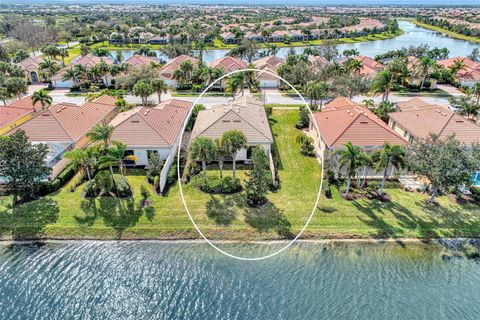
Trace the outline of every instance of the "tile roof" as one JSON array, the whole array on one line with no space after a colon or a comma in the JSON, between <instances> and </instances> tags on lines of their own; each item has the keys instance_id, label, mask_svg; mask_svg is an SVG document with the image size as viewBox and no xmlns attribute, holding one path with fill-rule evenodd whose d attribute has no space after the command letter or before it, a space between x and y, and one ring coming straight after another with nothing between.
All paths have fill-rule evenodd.
<instances>
[{"instance_id":1,"label":"tile roof","mask_svg":"<svg viewBox=\"0 0 480 320\"><path fill-rule=\"evenodd\" d=\"M396 103L397 107L399 111L405 111L418 110L429 107L435 107L434 105L418 97L414 97L414 98Z\"/></svg>"},{"instance_id":2,"label":"tile roof","mask_svg":"<svg viewBox=\"0 0 480 320\"><path fill-rule=\"evenodd\" d=\"M173 146L177 140L185 122L192 104L191 102L184 101L176 99L172 99L163 102L157 106L153 108L138 107L132 110L121 113L114 118L110 124L115 127L112 136L112 140L119 141L130 147L166 147Z\"/></svg>"},{"instance_id":3,"label":"tile roof","mask_svg":"<svg viewBox=\"0 0 480 320\"><path fill-rule=\"evenodd\" d=\"M285 62L284 60L275 56L269 56L253 61L254 68L258 69L265 70L275 74L277 74L277 70L279 66ZM276 80L279 78L277 78L272 75L268 73L262 73L258 72L257 74L257 78L260 79L265 79Z\"/></svg>"},{"instance_id":4,"label":"tile roof","mask_svg":"<svg viewBox=\"0 0 480 320\"><path fill-rule=\"evenodd\" d=\"M349 99L345 97L340 96L335 98L324 105L323 110L329 110L346 109L358 107L356 103Z\"/></svg>"},{"instance_id":5,"label":"tile roof","mask_svg":"<svg viewBox=\"0 0 480 320\"><path fill-rule=\"evenodd\" d=\"M387 125L369 110L361 107L352 102L350 103L351 107L347 107L346 98L332 100L337 105L328 107L321 112L314 113L313 117L316 122L320 132L319 133L327 147L340 147L349 142L356 146L369 147L377 147L382 146L386 141L395 144L406 145L407 141Z\"/></svg>"},{"instance_id":6,"label":"tile roof","mask_svg":"<svg viewBox=\"0 0 480 320\"><path fill-rule=\"evenodd\" d=\"M181 55L173 59L166 64L160 69L160 73L161 77L168 79L172 79L174 71L178 69L183 61L189 60L195 65L193 66L197 66L199 61L197 58L185 55Z\"/></svg>"},{"instance_id":7,"label":"tile roof","mask_svg":"<svg viewBox=\"0 0 480 320\"><path fill-rule=\"evenodd\" d=\"M267 116L262 102L252 97L243 96L232 101L226 104L219 105L199 112L192 132L191 139L201 136L206 136L212 138L218 138L222 136L224 132L231 130L238 130L244 133L247 139L248 143L273 143L273 138Z\"/></svg>"},{"instance_id":8,"label":"tile roof","mask_svg":"<svg viewBox=\"0 0 480 320\"><path fill-rule=\"evenodd\" d=\"M27 96L10 104L6 106L0 106L0 127L3 127L23 117L28 114L36 112L42 109L40 103L38 103L34 106L31 99L31 96Z\"/></svg>"},{"instance_id":9,"label":"tile roof","mask_svg":"<svg viewBox=\"0 0 480 320\"><path fill-rule=\"evenodd\" d=\"M154 63L160 63L160 61L158 58L152 57L147 57L142 55L138 55L136 54L124 61L124 63L128 64L135 67L138 66L142 66L149 65L153 62Z\"/></svg>"},{"instance_id":10,"label":"tile roof","mask_svg":"<svg viewBox=\"0 0 480 320\"><path fill-rule=\"evenodd\" d=\"M227 56L220 58L213 61L208 65L213 68L217 67L221 67L223 68L225 72L230 72L241 69L245 69L247 67L247 63L239 59L233 57Z\"/></svg>"},{"instance_id":11,"label":"tile roof","mask_svg":"<svg viewBox=\"0 0 480 320\"><path fill-rule=\"evenodd\" d=\"M63 103L57 104L42 112L41 112L31 119L15 128L13 132L17 130L24 130L31 141L45 142L50 141L58 142L65 141L71 141L76 142L80 139L97 124L106 118L114 110L116 106L107 104L94 102L87 102L80 106L69 103Z\"/></svg>"},{"instance_id":12,"label":"tile roof","mask_svg":"<svg viewBox=\"0 0 480 320\"><path fill-rule=\"evenodd\" d=\"M43 62L44 62L44 59L40 57L34 56L33 57L29 57L17 63L22 69L29 71L34 71L39 69L39 65Z\"/></svg>"},{"instance_id":13,"label":"tile roof","mask_svg":"<svg viewBox=\"0 0 480 320\"><path fill-rule=\"evenodd\" d=\"M465 57L458 56L456 57L439 60L438 59L437 64L444 66L446 68L448 68L454 65L455 61L462 61L465 65L466 67L471 69L480 70L480 63L474 61L470 59Z\"/></svg>"},{"instance_id":14,"label":"tile roof","mask_svg":"<svg viewBox=\"0 0 480 320\"><path fill-rule=\"evenodd\" d=\"M366 56L358 55L360 56L355 56L351 58L361 62L362 63L362 67L360 71L360 75L365 76L373 76L375 75L381 70L385 67L384 65L367 56ZM338 61L342 64L349 59L343 58Z\"/></svg>"},{"instance_id":15,"label":"tile roof","mask_svg":"<svg viewBox=\"0 0 480 320\"><path fill-rule=\"evenodd\" d=\"M107 64L110 65L114 64L114 62L111 58L107 57L99 57L92 54L88 54L86 55L81 57L77 60L73 60L70 65L63 68L58 71L52 78L52 80L62 80L64 74L66 69L71 68L76 65L82 65L88 68L91 68L96 65L102 61L103 61Z\"/></svg>"},{"instance_id":16,"label":"tile roof","mask_svg":"<svg viewBox=\"0 0 480 320\"><path fill-rule=\"evenodd\" d=\"M326 65L330 63L327 59L321 56L310 56L308 59L311 64L315 64Z\"/></svg>"},{"instance_id":17,"label":"tile roof","mask_svg":"<svg viewBox=\"0 0 480 320\"><path fill-rule=\"evenodd\" d=\"M476 125L458 114L446 108L438 106L435 108L427 108L416 110L390 113L390 118L416 138L427 138L431 133L436 134L443 138L455 134L456 139L463 143L472 144L480 141L480 126Z\"/></svg>"}]
</instances>

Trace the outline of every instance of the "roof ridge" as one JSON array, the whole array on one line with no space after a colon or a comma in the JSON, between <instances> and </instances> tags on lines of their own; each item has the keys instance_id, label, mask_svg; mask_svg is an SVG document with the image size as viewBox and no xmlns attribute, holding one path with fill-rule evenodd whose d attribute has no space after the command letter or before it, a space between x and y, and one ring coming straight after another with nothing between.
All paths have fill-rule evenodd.
<instances>
[{"instance_id":1,"label":"roof ridge","mask_svg":"<svg viewBox=\"0 0 480 320\"><path fill-rule=\"evenodd\" d=\"M258 132L262 135L269 140L273 141L273 138L272 140L268 137L262 132L260 131L249 122L243 117L238 113L235 112L240 118L244 120L247 124ZM270 129L270 124L269 127ZM271 132L271 129L270 130Z\"/></svg>"},{"instance_id":2,"label":"roof ridge","mask_svg":"<svg viewBox=\"0 0 480 320\"><path fill-rule=\"evenodd\" d=\"M162 139L169 144L172 144L169 140L164 137L147 119L143 113L141 111L140 116ZM139 110L147 109L147 111L148 113L152 111L153 110L160 111L160 112L164 109L157 109L141 107L143 108Z\"/></svg>"},{"instance_id":3,"label":"roof ridge","mask_svg":"<svg viewBox=\"0 0 480 320\"><path fill-rule=\"evenodd\" d=\"M443 131L444 131L446 127L450 122L453 117L454 117L455 113L453 111L445 123L440 130L439 129L438 135L441 135Z\"/></svg>"},{"instance_id":4,"label":"roof ridge","mask_svg":"<svg viewBox=\"0 0 480 320\"><path fill-rule=\"evenodd\" d=\"M350 128L353 123L360 115L360 113L358 113L356 117L352 117L352 121L341 131L339 135L337 135L336 139L330 144L333 145L334 145L345 132ZM339 111L343 111L347 112L344 110L337 110Z\"/></svg>"},{"instance_id":5,"label":"roof ridge","mask_svg":"<svg viewBox=\"0 0 480 320\"><path fill-rule=\"evenodd\" d=\"M67 135L72 141L76 141L75 140L72 136L66 129L62 123L63 122L59 121L58 117L56 116L56 112L53 112L50 107L49 109L45 110L46 111L50 112L53 116L59 125ZM43 116L42 115L38 115L41 116ZM53 107L55 107L54 105ZM43 112L41 113L43 114Z\"/></svg>"}]
</instances>

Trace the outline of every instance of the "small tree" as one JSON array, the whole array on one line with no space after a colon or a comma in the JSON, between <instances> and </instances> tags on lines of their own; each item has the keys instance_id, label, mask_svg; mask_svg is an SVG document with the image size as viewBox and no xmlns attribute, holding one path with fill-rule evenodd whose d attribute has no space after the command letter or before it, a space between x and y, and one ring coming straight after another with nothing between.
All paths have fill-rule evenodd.
<instances>
[{"instance_id":1,"label":"small tree","mask_svg":"<svg viewBox=\"0 0 480 320\"><path fill-rule=\"evenodd\" d=\"M114 127L110 125L105 125L97 124L91 131L87 133L87 136L91 141L96 142L102 142L103 144L103 148L102 152L104 155L108 147L108 144L114 129Z\"/></svg>"},{"instance_id":2,"label":"small tree","mask_svg":"<svg viewBox=\"0 0 480 320\"><path fill-rule=\"evenodd\" d=\"M135 161L138 159L132 155L126 155L126 151L127 147L125 144L115 141L114 140L112 148L107 149L106 155L100 157L99 162L99 167L102 168L110 167L114 165L118 166L120 171L121 177L121 183L122 187L126 187L125 174L125 161L129 160L131 161Z\"/></svg>"},{"instance_id":3,"label":"small tree","mask_svg":"<svg viewBox=\"0 0 480 320\"><path fill-rule=\"evenodd\" d=\"M339 165L340 169L346 167L347 182L346 191L345 193L348 195L350 190L351 180L353 178L357 175L359 169L363 163L363 158L365 157L364 152L361 148L362 147L354 146L351 142L347 142L344 146L346 148L336 151L339 156Z\"/></svg>"},{"instance_id":4,"label":"small tree","mask_svg":"<svg viewBox=\"0 0 480 320\"><path fill-rule=\"evenodd\" d=\"M19 196L23 201L35 198L41 185L41 181L47 177L51 170L45 163L45 158L48 152L48 146L44 144L40 144L32 145L28 140L24 131L19 130L8 136L4 136L0 137L0 175L6 182L7 189L13 194L13 205L17 204Z\"/></svg>"},{"instance_id":5,"label":"small tree","mask_svg":"<svg viewBox=\"0 0 480 320\"><path fill-rule=\"evenodd\" d=\"M225 145L222 139L221 138L217 138L216 140L215 138L216 150L216 158L219 164L220 174L220 178L223 178L223 168L225 157L229 155L229 153L225 146Z\"/></svg>"},{"instance_id":6,"label":"small tree","mask_svg":"<svg viewBox=\"0 0 480 320\"><path fill-rule=\"evenodd\" d=\"M190 153L190 156L193 161L202 161L202 170L205 175L206 173L206 164L214 160L216 152L216 147L215 143L212 139L205 137L197 137L191 144L189 149Z\"/></svg>"},{"instance_id":7,"label":"small tree","mask_svg":"<svg viewBox=\"0 0 480 320\"><path fill-rule=\"evenodd\" d=\"M431 193L430 203L434 203L436 197L441 190L448 191L453 188L457 189L461 185L469 183L473 171L477 170L480 163L480 156L477 147L473 147L462 144L452 136L442 140L438 135L431 134L427 139L416 139L413 143L407 150L407 155L408 165L412 172L428 178L431 183Z\"/></svg>"},{"instance_id":8,"label":"small tree","mask_svg":"<svg viewBox=\"0 0 480 320\"><path fill-rule=\"evenodd\" d=\"M403 147L399 145L392 145L386 141L380 150L376 151L372 156L373 161L374 161L376 166L375 168L377 172L383 170L383 176L380 188L380 193L383 194L385 183L388 177L388 167L391 165L398 170L405 167L406 163L405 155L405 151Z\"/></svg>"},{"instance_id":9,"label":"small tree","mask_svg":"<svg viewBox=\"0 0 480 320\"><path fill-rule=\"evenodd\" d=\"M299 110L299 120L296 125L297 130L298 129L302 129L308 127L310 123L309 114L309 113L308 109L304 106L301 106Z\"/></svg>"},{"instance_id":10,"label":"small tree","mask_svg":"<svg viewBox=\"0 0 480 320\"><path fill-rule=\"evenodd\" d=\"M51 96L49 94L47 90L43 89L40 90L36 91L32 94L31 100L32 99L32 104L40 103L42 107L42 110L45 110L45 107L50 107L52 104L53 100Z\"/></svg>"},{"instance_id":11,"label":"small tree","mask_svg":"<svg viewBox=\"0 0 480 320\"><path fill-rule=\"evenodd\" d=\"M231 130L225 132L222 136L222 140L225 147L229 154L232 156L233 162L232 170L233 174L233 178L235 179L236 167L236 158L238 151L242 149L247 147L247 139L244 134L240 131L236 130Z\"/></svg>"},{"instance_id":12,"label":"small tree","mask_svg":"<svg viewBox=\"0 0 480 320\"><path fill-rule=\"evenodd\" d=\"M264 150L261 146L255 146L252 150L252 156L253 166L251 170L248 174L249 178L246 183L246 193L247 201L251 206L256 206L264 204L267 200L266 195L269 189L269 186L272 182L272 178L271 173L269 169L269 162Z\"/></svg>"},{"instance_id":13,"label":"small tree","mask_svg":"<svg viewBox=\"0 0 480 320\"><path fill-rule=\"evenodd\" d=\"M159 185L155 185L155 177L160 175L164 164L157 152L151 154L148 160L148 163L146 167L147 171L147 176L149 176L153 178L155 190L159 190L160 186Z\"/></svg>"},{"instance_id":14,"label":"small tree","mask_svg":"<svg viewBox=\"0 0 480 320\"><path fill-rule=\"evenodd\" d=\"M139 80L133 87L133 92L135 96L140 96L142 101L142 105L146 107L148 97L154 92L154 91L150 83L145 80Z\"/></svg>"},{"instance_id":15,"label":"small tree","mask_svg":"<svg viewBox=\"0 0 480 320\"><path fill-rule=\"evenodd\" d=\"M160 104L161 100L161 96L163 94L161 93L166 94L168 90L168 86L166 84L164 80L157 78L150 80L150 84L154 92L156 92L158 97L158 101Z\"/></svg>"},{"instance_id":16,"label":"small tree","mask_svg":"<svg viewBox=\"0 0 480 320\"><path fill-rule=\"evenodd\" d=\"M13 96L17 96L19 100L20 98L21 100L21 95L27 93L28 87L26 80L22 78L16 77L11 77L6 80L4 85L7 90L7 92Z\"/></svg>"}]
</instances>

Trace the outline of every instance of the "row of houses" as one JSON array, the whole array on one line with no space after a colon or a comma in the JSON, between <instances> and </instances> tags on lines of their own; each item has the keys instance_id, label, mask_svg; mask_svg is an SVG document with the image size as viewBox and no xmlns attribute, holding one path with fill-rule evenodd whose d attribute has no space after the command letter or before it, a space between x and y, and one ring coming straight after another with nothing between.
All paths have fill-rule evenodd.
<instances>
[{"instance_id":1,"label":"row of houses","mask_svg":"<svg viewBox=\"0 0 480 320\"><path fill-rule=\"evenodd\" d=\"M170 43L181 42L183 36L179 34L155 34L148 32L141 32L136 35L131 35L133 34L126 35L116 32L112 32L109 37L109 44L112 45L139 44L161 45L165 45ZM196 36L195 41L203 40L207 44L212 42L214 39L206 34L202 33Z\"/></svg>"}]
</instances>

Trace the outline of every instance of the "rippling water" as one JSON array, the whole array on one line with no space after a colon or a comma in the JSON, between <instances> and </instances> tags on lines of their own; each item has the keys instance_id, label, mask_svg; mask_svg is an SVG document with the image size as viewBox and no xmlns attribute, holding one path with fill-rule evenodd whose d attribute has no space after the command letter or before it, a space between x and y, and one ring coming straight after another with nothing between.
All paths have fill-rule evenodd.
<instances>
[{"instance_id":1,"label":"rippling water","mask_svg":"<svg viewBox=\"0 0 480 320\"><path fill-rule=\"evenodd\" d=\"M334 244L304 243L295 245L279 256L261 262L242 262L222 256L207 245L199 243L132 242L87 242L49 242L45 244L0 244L0 319L479 319L480 262L464 258L444 258L452 254L444 246L415 244ZM260 253L272 245L231 245L228 249L239 254Z\"/></svg>"}]
</instances>

